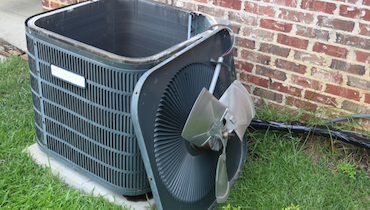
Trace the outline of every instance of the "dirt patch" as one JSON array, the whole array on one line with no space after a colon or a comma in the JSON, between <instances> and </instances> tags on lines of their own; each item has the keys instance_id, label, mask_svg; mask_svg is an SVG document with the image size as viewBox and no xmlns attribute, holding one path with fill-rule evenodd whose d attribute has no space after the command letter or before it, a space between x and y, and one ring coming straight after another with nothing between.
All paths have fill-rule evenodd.
<instances>
[{"instance_id":1,"label":"dirt patch","mask_svg":"<svg viewBox=\"0 0 370 210\"><path fill-rule=\"evenodd\" d=\"M11 44L0 38L0 54L4 56L9 57L12 55L20 56L21 57L26 60L28 60L28 57L26 52L18 48Z\"/></svg>"},{"instance_id":2,"label":"dirt patch","mask_svg":"<svg viewBox=\"0 0 370 210\"><path fill-rule=\"evenodd\" d=\"M334 139L333 140L319 136L310 135L308 136L304 146L305 146L304 152L310 156L313 160L314 164L318 164L323 155L331 154L333 157L333 161L328 164L335 168L338 162L345 161L351 164L356 164L359 170L366 171L370 176L370 150L358 147L348 144L342 142Z\"/></svg>"}]
</instances>

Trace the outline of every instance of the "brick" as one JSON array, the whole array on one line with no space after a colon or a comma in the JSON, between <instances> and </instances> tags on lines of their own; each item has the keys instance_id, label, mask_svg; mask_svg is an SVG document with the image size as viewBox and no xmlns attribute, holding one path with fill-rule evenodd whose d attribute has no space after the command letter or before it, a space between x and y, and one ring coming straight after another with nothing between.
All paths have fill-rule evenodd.
<instances>
[{"instance_id":1,"label":"brick","mask_svg":"<svg viewBox=\"0 0 370 210\"><path fill-rule=\"evenodd\" d=\"M304 9L315 11L322 12L329 14L334 14L334 10L336 9L336 5L334 3L324 2L326 1L308 0L302 0L301 8Z\"/></svg>"},{"instance_id":2,"label":"brick","mask_svg":"<svg viewBox=\"0 0 370 210\"><path fill-rule=\"evenodd\" d=\"M258 86L267 88L269 84L269 80L264 78L259 77L251 74L248 74L243 72L240 74L240 78L244 81L251 83L252 83Z\"/></svg>"},{"instance_id":3,"label":"brick","mask_svg":"<svg viewBox=\"0 0 370 210\"><path fill-rule=\"evenodd\" d=\"M306 68L308 68L304 65L299 64L285 60L280 59L276 59L275 64L276 67L279 68L286 70L288 70L297 73L304 74L306 72Z\"/></svg>"},{"instance_id":4,"label":"brick","mask_svg":"<svg viewBox=\"0 0 370 210\"><path fill-rule=\"evenodd\" d=\"M242 9L241 8L241 1L239 0L214 0L213 3L215 6L219 6L228 8L238 10Z\"/></svg>"},{"instance_id":5,"label":"brick","mask_svg":"<svg viewBox=\"0 0 370 210\"><path fill-rule=\"evenodd\" d=\"M333 56L336 57L345 59L347 55L348 51L347 49L331 45L323 44L325 43L316 42L313 47L313 51L316 52L320 53L324 53L327 55Z\"/></svg>"},{"instance_id":6,"label":"brick","mask_svg":"<svg viewBox=\"0 0 370 210\"><path fill-rule=\"evenodd\" d=\"M198 11L201 12L214 16L218 17L222 17L224 13L224 10L222 9L210 7L202 5L198 5Z\"/></svg>"},{"instance_id":7,"label":"brick","mask_svg":"<svg viewBox=\"0 0 370 210\"><path fill-rule=\"evenodd\" d=\"M257 24L257 18L248 14L243 12L229 11L228 14L228 18L230 21L234 21L239 23L243 23L245 25L249 25L256 26Z\"/></svg>"},{"instance_id":8,"label":"brick","mask_svg":"<svg viewBox=\"0 0 370 210\"><path fill-rule=\"evenodd\" d=\"M353 64L348 63L344 61L333 59L331 64L330 67L330 68L339 70L353 74L362 75L366 74L365 73L365 66Z\"/></svg>"},{"instance_id":9,"label":"brick","mask_svg":"<svg viewBox=\"0 0 370 210\"><path fill-rule=\"evenodd\" d=\"M245 82L241 81L243 86L247 89L248 93L252 93L253 89L252 91L252 85L248 83L247 85Z\"/></svg>"},{"instance_id":10,"label":"brick","mask_svg":"<svg viewBox=\"0 0 370 210\"><path fill-rule=\"evenodd\" d=\"M359 34L367 36L370 36L370 24L366 24L360 23L359 24L360 31Z\"/></svg>"},{"instance_id":11,"label":"brick","mask_svg":"<svg viewBox=\"0 0 370 210\"><path fill-rule=\"evenodd\" d=\"M365 98L364 102L370 104L370 93L365 93Z\"/></svg>"},{"instance_id":12,"label":"brick","mask_svg":"<svg viewBox=\"0 0 370 210\"><path fill-rule=\"evenodd\" d=\"M353 87L368 91L370 90L370 81L366 79L363 79L351 76L348 76L348 80L347 85Z\"/></svg>"},{"instance_id":13,"label":"brick","mask_svg":"<svg viewBox=\"0 0 370 210\"><path fill-rule=\"evenodd\" d=\"M269 64L271 60L271 57L269 56L264 55L253 51L243 50L241 52L241 57L246 60L253 62L262 64L266 65L270 65Z\"/></svg>"},{"instance_id":14,"label":"brick","mask_svg":"<svg viewBox=\"0 0 370 210\"><path fill-rule=\"evenodd\" d=\"M355 60L361 62L369 64L370 62L370 53L356 50L354 52L354 56Z\"/></svg>"},{"instance_id":15,"label":"brick","mask_svg":"<svg viewBox=\"0 0 370 210\"><path fill-rule=\"evenodd\" d=\"M231 28L235 34L236 35L238 35L240 32L241 25L239 24L231 23Z\"/></svg>"},{"instance_id":16,"label":"brick","mask_svg":"<svg viewBox=\"0 0 370 210\"><path fill-rule=\"evenodd\" d=\"M311 76L312 76L319 79L334 83L339 84L341 84L343 81L343 75L340 73L336 71L335 71L320 69L314 67L312 68L311 69Z\"/></svg>"},{"instance_id":17,"label":"brick","mask_svg":"<svg viewBox=\"0 0 370 210\"><path fill-rule=\"evenodd\" d=\"M297 27L296 35L303 36L307 38L318 39L326 41L329 40L329 32L325 30L312 28L313 27L308 27L300 25L295 26Z\"/></svg>"},{"instance_id":18,"label":"brick","mask_svg":"<svg viewBox=\"0 0 370 210\"><path fill-rule=\"evenodd\" d=\"M274 8L271 6L264 6L256 3L248 2L246 0L244 11L251 13L252 13L265 16L274 17L275 13Z\"/></svg>"},{"instance_id":19,"label":"brick","mask_svg":"<svg viewBox=\"0 0 370 210\"><path fill-rule=\"evenodd\" d=\"M294 59L297 60L304 62L305 62L316 65L322 66L324 65L325 57L308 53L299 51L295 51L294 55Z\"/></svg>"},{"instance_id":20,"label":"brick","mask_svg":"<svg viewBox=\"0 0 370 210\"><path fill-rule=\"evenodd\" d=\"M317 105L309 102L309 101L299 99L294 97L288 96L286 96L286 104L290 106L292 106L298 108L302 108L303 106L304 110L315 112L317 108Z\"/></svg>"},{"instance_id":21,"label":"brick","mask_svg":"<svg viewBox=\"0 0 370 210\"><path fill-rule=\"evenodd\" d=\"M333 29L346 31L348 32L352 32L355 23L352 21L348 21L334 18L325 16L318 16L318 20L317 25L321 27L325 27Z\"/></svg>"},{"instance_id":22,"label":"brick","mask_svg":"<svg viewBox=\"0 0 370 210\"><path fill-rule=\"evenodd\" d=\"M344 45L362 49L369 50L370 48L370 39L362 38L360 37L347 34L345 34L337 33L336 35L337 37L335 41L337 43Z\"/></svg>"},{"instance_id":23,"label":"brick","mask_svg":"<svg viewBox=\"0 0 370 210\"><path fill-rule=\"evenodd\" d=\"M208 3L208 0L193 0L197 2L206 3L204 4Z\"/></svg>"},{"instance_id":24,"label":"brick","mask_svg":"<svg viewBox=\"0 0 370 210\"><path fill-rule=\"evenodd\" d=\"M236 69L248 72L251 72L254 66L253 64L248 62L235 59L234 62L235 60L235 67Z\"/></svg>"},{"instance_id":25,"label":"brick","mask_svg":"<svg viewBox=\"0 0 370 210\"><path fill-rule=\"evenodd\" d=\"M65 1L69 4L71 4L84 1L86 0L63 0Z\"/></svg>"},{"instance_id":26,"label":"brick","mask_svg":"<svg viewBox=\"0 0 370 210\"><path fill-rule=\"evenodd\" d=\"M356 2L360 0L335 0L335 1L349 3L349 4L353 4L358 3Z\"/></svg>"},{"instance_id":27,"label":"brick","mask_svg":"<svg viewBox=\"0 0 370 210\"><path fill-rule=\"evenodd\" d=\"M354 6L341 5L339 14L342 16L355 19L359 19L369 21L370 19L370 10L362 8L352 7Z\"/></svg>"},{"instance_id":28,"label":"brick","mask_svg":"<svg viewBox=\"0 0 370 210\"><path fill-rule=\"evenodd\" d=\"M294 24L291 24L283 22L279 22L274 20L266 19L261 19L260 22L260 27L277 31L284 32L290 32L292 29L292 25Z\"/></svg>"},{"instance_id":29,"label":"brick","mask_svg":"<svg viewBox=\"0 0 370 210\"><path fill-rule=\"evenodd\" d=\"M272 32L261 29L244 28L244 35L253 38L265 41L269 41L269 42L273 41L274 35L274 33Z\"/></svg>"},{"instance_id":30,"label":"brick","mask_svg":"<svg viewBox=\"0 0 370 210\"><path fill-rule=\"evenodd\" d=\"M309 90L305 90L305 94L304 98L308 100L317 102L325 105L336 106L336 101L334 97L329 96L313 91Z\"/></svg>"},{"instance_id":31,"label":"brick","mask_svg":"<svg viewBox=\"0 0 370 210\"><path fill-rule=\"evenodd\" d=\"M300 39L301 38L292 37L282 34L278 34L277 41L278 43L301 49L306 49L308 45L308 40Z\"/></svg>"},{"instance_id":32,"label":"brick","mask_svg":"<svg viewBox=\"0 0 370 210\"><path fill-rule=\"evenodd\" d=\"M265 76L271 78L272 78L283 81L286 80L286 73L279 70L269 68L262 66L256 65L256 74Z\"/></svg>"},{"instance_id":33,"label":"brick","mask_svg":"<svg viewBox=\"0 0 370 210\"><path fill-rule=\"evenodd\" d=\"M267 90L260 88L256 88L253 93L255 95L261 97L265 99L267 99L280 103L282 102L282 98L283 98L282 94L280 94L273 92L269 90Z\"/></svg>"},{"instance_id":34,"label":"brick","mask_svg":"<svg viewBox=\"0 0 370 210\"><path fill-rule=\"evenodd\" d=\"M365 5L370 6L370 0L363 0L363 5Z\"/></svg>"},{"instance_id":35,"label":"brick","mask_svg":"<svg viewBox=\"0 0 370 210\"><path fill-rule=\"evenodd\" d=\"M54 9L61 7L62 5L58 3L54 2L50 2L50 6L53 10Z\"/></svg>"},{"instance_id":36,"label":"brick","mask_svg":"<svg viewBox=\"0 0 370 210\"><path fill-rule=\"evenodd\" d=\"M239 57L238 48L234 47L232 51L233 56L235 57Z\"/></svg>"},{"instance_id":37,"label":"brick","mask_svg":"<svg viewBox=\"0 0 370 210\"><path fill-rule=\"evenodd\" d=\"M274 4L279 5L291 7L296 7L297 5L297 0L262 0L265 2Z\"/></svg>"},{"instance_id":38,"label":"brick","mask_svg":"<svg viewBox=\"0 0 370 210\"><path fill-rule=\"evenodd\" d=\"M320 81L302 76L292 74L290 80L291 83L299 86L308 88L316 90L321 90L322 88L322 83Z\"/></svg>"},{"instance_id":39,"label":"brick","mask_svg":"<svg viewBox=\"0 0 370 210\"><path fill-rule=\"evenodd\" d=\"M259 51L271 54L276 55L283 57L288 57L289 53L290 53L290 49L288 48L281 47L271 44L265 43L261 43Z\"/></svg>"},{"instance_id":40,"label":"brick","mask_svg":"<svg viewBox=\"0 0 370 210\"><path fill-rule=\"evenodd\" d=\"M236 37L236 45L237 45L244 48L253 49L255 48L255 42L254 40L250 40L245 38L240 37Z\"/></svg>"},{"instance_id":41,"label":"brick","mask_svg":"<svg viewBox=\"0 0 370 210\"><path fill-rule=\"evenodd\" d=\"M42 0L42 6L46 8L50 7L50 3L49 0Z\"/></svg>"},{"instance_id":42,"label":"brick","mask_svg":"<svg viewBox=\"0 0 370 210\"><path fill-rule=\"evenodd\" d=\"M291 21L293 21L308 24L312 23L314 19L314 15L312 14L302 12L291 10L281 8L280 11L279 18Z\"/></svg>"},{"instance_id":43,"label":"brick","mask_svg":"<svg viewBox=\"0 0 370 210\"><path fill-rule=\"evenodd\" d=\"M188 10L193 10L193 11L197 10L197 8L195 4L188 2L183 2L183 8L187 9Z\"/></svg>"},{"instance_id":44,"label":"brick","mask_svg":"<svg viewBox=\"0 0 370 210\"><path fill-rule=\"evenodd\" d=\"M345 100L342 104L342 107L341 108L348 110L355 111L353 112L359 113L366 114L370 113L370 107L367 107L360 104Z\"/></svg>"},{"instance_id":45,"label":"brick","mask_svg":"<svg viewBox=\"0 0 370 210\"><path fill-rule=\"evenodd\" d=\"M259 39L265 41L269 41L269 42L273 41L274 33L263 29L253 28L255 27L251 27L246 26L243 30L243 36L248 36L252 38Z\"/></svg>"},{"instance_id":46,"label":"brick","mask_svg":"<svg viewBox=\"0 0 370 210\"><path fill-rule=\"evenodd\" d=\"M270 88L276 91L288 94L294 96L300 97L302 92L302 89L297 87L292 86L279 82L274 81L270 86Z\"/></svg>"},{"instance_id":47,"label":"brick","mask_svg":"<svg viewBox=\"0 0 370 210\"><path fill-rule=\"evenodd\" d=\"M345 98L353 100L355 100L359 101L359 91L354 90L347 88L335 85L329 84L327 84L326 87L325 92L330 94L339 96Z\"/></svg>"}]
</instances>

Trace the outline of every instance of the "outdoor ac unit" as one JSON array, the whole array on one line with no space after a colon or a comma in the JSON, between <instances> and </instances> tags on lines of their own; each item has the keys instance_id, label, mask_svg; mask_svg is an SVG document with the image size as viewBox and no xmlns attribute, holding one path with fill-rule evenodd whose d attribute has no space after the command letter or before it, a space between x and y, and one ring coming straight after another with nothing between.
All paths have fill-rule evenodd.
<instances>
[{"instance_id":1,"label":"outdoor ac unit","mask_svg":"<svg viewBox=\"0 0 370 210\"><path fill-rule=\"evenodd\" d=\"M208 30L212 24L228 24L227 21L176 8L171 6L145 0L99 0L80 3L30 17L26 22L26 32L33 102L38 146L44 152L110 189L123 195L139 195L152 191L158 209L207 209L216 207L215 188L216 170L221 152L198 148L183 138L181 133L197 98L203 88L209 86L214 75L215 67L221 64L215 60L232 46L229 32L221 26ZM234 135L227 145L227 168L228 180L232 185L239 176L246 156L246 142ZM236 78L233 57L231 53L224 58L213 96L217 99L220 98Z\"/></svg>"}]
</instances>

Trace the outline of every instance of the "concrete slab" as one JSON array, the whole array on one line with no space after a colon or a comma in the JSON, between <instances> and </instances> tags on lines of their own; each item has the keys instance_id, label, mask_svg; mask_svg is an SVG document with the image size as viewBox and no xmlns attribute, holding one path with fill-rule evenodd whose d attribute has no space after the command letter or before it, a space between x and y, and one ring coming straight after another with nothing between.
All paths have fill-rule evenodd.
<instances>
[{"instance_id":1,"label":"concrete slab","mask_svg":"<svg viewBox=\"0 0 370 210\"><path fill-rule=\"evenodd\" d=\"M50 167L54 175L59 175L60 179L69 185L86 193L90 193L93 192L93 196L98 196L100 195L110 202L120 205L123 207L127 207L131 209L139 210L150 209L149 204L147 200L137 201L130 201L125 197L109 190L99 184L84 176L63 164L53 158L48 156L38 148L37 144L34 144L26 149L26 151L38 165L45 167ZM150 199L149 201L152 206L154 205L154 199Z\"/></svg>"},{"instance_id":2,"label":"concrete slab","mask_svg":"<svg viewBox=\"0 0 370 210\"><path fill-rule=\"evenodd\" d=\"M31 16L42 12L42 5L41 0L0 0L0 37L11 44L27 52L26 44L25 31L25 25L24 23L27 18Z\"/></svg>"},{"instance_id":3,"label":"concrete slab","mask_svg":"<svg viewBox=\"0 0 370 210\"><path fill-rule=\"evenodd\" d=\"M0 3L0 11L7 13L11 15L20 17L25 19L29 17L42 12L42 1L40 0L1 0Z\"/></svg>"}]
</instances>

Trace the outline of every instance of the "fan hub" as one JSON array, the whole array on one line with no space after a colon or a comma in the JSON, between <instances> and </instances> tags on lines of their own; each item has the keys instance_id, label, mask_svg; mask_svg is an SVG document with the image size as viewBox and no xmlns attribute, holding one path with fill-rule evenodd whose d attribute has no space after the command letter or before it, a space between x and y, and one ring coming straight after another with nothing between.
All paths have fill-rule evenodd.
<instances>
[{"instance_id":1,"label":"fan hub","mask_svg":"<svg viewBox=\"0 0 370 210\"><path fill-rule=\"evenodd\" d=\"M189 142L184 139L184 143L186 147L188 153L193 156L197 156L201 154L202 150L209 150L205 148L207 147L201 147L203 148L198 147L195 145Z\"/></svg>"}]
</instances>

